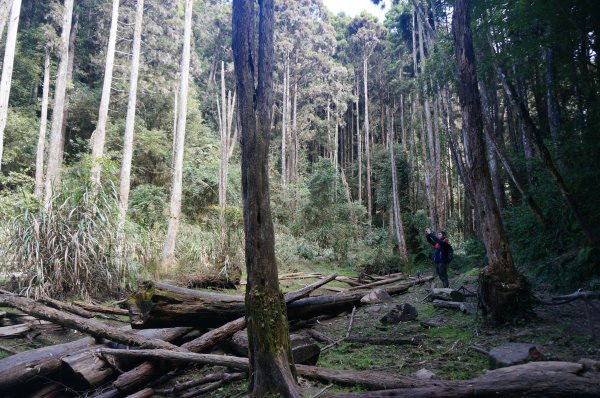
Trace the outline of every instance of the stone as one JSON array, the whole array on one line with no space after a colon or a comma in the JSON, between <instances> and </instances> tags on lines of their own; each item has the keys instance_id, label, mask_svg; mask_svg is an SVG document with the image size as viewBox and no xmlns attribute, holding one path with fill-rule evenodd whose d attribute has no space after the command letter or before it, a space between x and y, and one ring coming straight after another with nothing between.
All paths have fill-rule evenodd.
<instances>
[{"instance_id":1,"label":"stone","mask_svg":"<svg viewBox=\"0 0 600 398\"><path fill-rule=\"evenodd\" d=\"M430 380L435 378L436 377L435 373L432 372L424 368L422 368L413 374L414 377L419 380Z\"/></svg>"},{"instance_id":2,"label":"stone","mask_svg":"<svg viewBox=\"0 0 600 398\"><path fill-rule=\"evenodd\" d=\"M360 302L364 304L388 303L394 301L389 293L383 289L376 289L368 294L361 298Z\"/></svg>"},{"instance_id":3,"label":"stone","mask_svg":"<svg viewBox=\"0 0 600 398\"><path fill-rule=\"evenodd\" d=\"M536 345L527 343L508 343L501 346L496 347L489 351L488 358L489 356L489 365L490 369L494 369L527 363L533 361L539 361L545 358Z\"/></svg>"},{"instance_id":4,"label":"stone","mask_svg":"<svg viewBox=\"0 0 600 398\"><path fill-rule=\"evenodd\" d=\"M406 322L416 320L418 316L418 313L415 307L407 303L402 304L398 305L385 315L381 320L382 323L388 323L395 324L401 322Z\"/></svg>"}]
</instances>

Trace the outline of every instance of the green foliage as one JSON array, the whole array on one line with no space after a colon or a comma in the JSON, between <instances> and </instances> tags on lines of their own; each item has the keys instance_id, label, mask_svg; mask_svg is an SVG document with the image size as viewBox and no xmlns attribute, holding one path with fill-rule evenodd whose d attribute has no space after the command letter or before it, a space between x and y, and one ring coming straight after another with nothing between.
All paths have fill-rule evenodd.
<instances>
[{"instance_id":1,"label":"green foliage","mask_svg":"<svg viewBox=\"0 0 600 398\"><path fill-rule=\"evenodd\" d=\"M41 203L30 200L31 206L14 209L14 216L7 221L10 232L5 243L3 253L10 261L5 264L4 269L8 272L22 272L25 276L26 284L23 288L25 293L37 297L45 295L55 297L74 295L103 298L129 287L128 277L131 271L123 258L124 248L120 246L117 234L118 204L109 171L104 176L106 190L93 188L90 178L90 162L84 162L71 169L64 177L61 185L53 194L51 206L46 210Z\"/></svg>"},{"instance_id":2,"label":"green foliage","mask_svg":"<svg viewBox=\"0 0 600 398\"><path fill-rule=\"evenodd\" d=\"M136 187L131 191L129 203L128 215L131 220L144 228L151 229L166 226L166 220L165 213L168 203L168 196L164 188L149 184L143 184Z\"/></svg>"},{"instance_id":3,"label":"green foliage","mask_svg":"<svg viewBox=\"0 0 600 398\"><path fill-rule=\"evenodd\" d=\"M309 176L307 184L309 192L309 200L301 209L296 230L303 233L307 239L314 242L323 248L332 248L336 254L343 259L347 256L350 246L359 236L362 230L361 225L364 221L364 211L362 207L355 204L349 205L346 201L341 180L336 169L328 159L321 159L315 166L313 173Z\"/></svg>"}]
</instances>

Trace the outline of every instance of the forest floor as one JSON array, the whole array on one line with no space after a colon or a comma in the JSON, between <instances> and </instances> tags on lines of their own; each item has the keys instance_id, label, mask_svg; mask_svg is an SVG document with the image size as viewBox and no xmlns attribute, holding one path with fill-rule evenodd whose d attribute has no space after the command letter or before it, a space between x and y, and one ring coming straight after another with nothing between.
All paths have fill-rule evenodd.
<instances>
[{"instance_id":1,"label":"forest floor","mask_svg":"<svg viewBox=\"0 0 600 398\"><path fill-rule=\"evenodd\" d=\"M473 347L478 347L486 351L508 342L518 342L535 344L547 360L577 361L582 358L600 359L600 339L592 337L594 331L600 336L600 314L591 311L591 326L586 314L583 302L579 301L557 306L536 306L533 319L497 328L487 324L479 316L448 309L435 309L431 303L423 300L427 295L430 283L410 288L408 293L393 297L392 303L368 305L357 308L353 318L350 337L407 338L416 337L423 341L418 345L373 345L342 341L321 353L317 366L339 369L381 371L409 376L422 369L432 372L435 378L452 380L473 378L483 374L488 368L488 357ZM52 325L46 325L48 332L30 332L24 337L0 340L0 359L8 354L1 347L16 351L21 351L80 338L82 334L52 329ZM312 324L313 328L335 340L341 339L347 333L351 317L350 312ZM384 324L380 320L390 310L401 303L408 303L417 308L418 320L396 324ZM300 379L304 396L314 397L326 388L326 392L320 396L343 391L361 391L360 387L348 388L323 384ZM451 287L456 288L463 286L472 291L476 291L476 269L465 273L451 272ZM210 397L228 397L245 396L247 389L247 382L235 382L206 395ZM198 366L189 368L179 374L169 383L161 387L167 387L175 381L187 381L219 370ZM312 280L286 280L281 283L283 291L291 291L312 282ZM127 320L123 317L109 322L114 325L124 325ZM333 286L348 287L338 282L333 282ZM314 294L328 294L324 289ZM312 271L325 271L316 267ZM433 323L440 326L432 327L428 325ZM338 273L350 273L343 270Z\"/></svg>"}]
</instances>

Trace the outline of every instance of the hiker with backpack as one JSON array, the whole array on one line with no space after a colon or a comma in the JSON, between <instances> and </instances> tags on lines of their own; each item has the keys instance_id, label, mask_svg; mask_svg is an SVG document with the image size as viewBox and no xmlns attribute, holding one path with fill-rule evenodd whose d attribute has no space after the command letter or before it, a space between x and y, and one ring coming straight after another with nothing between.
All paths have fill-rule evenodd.
<instances>
[{"instance_id":1,"label":"hiker with backpack","mask_svg":"<svg viewBox=\"0 0 600 398\"><path fill-rule=\"evenodd\" d=\"M449 287L449 283L447 271L448 263L453 259L453 250L447 238L447 233L443 231L437 233L437 237L428 227L426 230L426 237L428 242L435 247L435 249L432 258L437 273L445 288Z\"/></svg>"}]
</instances>

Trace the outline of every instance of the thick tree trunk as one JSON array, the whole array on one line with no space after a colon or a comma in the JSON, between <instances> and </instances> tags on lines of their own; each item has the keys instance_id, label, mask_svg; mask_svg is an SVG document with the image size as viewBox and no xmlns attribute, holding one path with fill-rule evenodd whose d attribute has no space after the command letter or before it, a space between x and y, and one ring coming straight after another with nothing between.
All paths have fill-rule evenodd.
<instances>
[{"instance_id":1,"label":"thick tree trunk","mask_svg":"<svg viewBox=\"0 0 600 398\"><path fill-rule=\"evenodd\" d=\"M91 176L92 181L98 188L100 184L101 168L99 160L103 155L104 151L106 132L106 126L108 115L110 100L113 72L119 13L119 0L113 0L112 4L111 23L105 65L103 86L96 129L93 135L92 154L92 159L93 163L92 167Z\"/></svg>"},{"instance_id":2,"label":"thick tree trunk","mask_svg":"<svg viewBox=\"0 0 600 398\"><path fill-rule=\"evenodd\" d=\"M524 315L529 309L529 289L526 281L519 273L514 264L507 237L493 193L485 151L482 110L478 89L470 19L471 0L456 0L453 17L453 30L455 45L455 52L458 68L459 82L458 87L463 119L463 128L466 135L467 176L474 191L476 207L482 227L483 238L486 249L489 265L480 275L481 296L484 312L489 312L497 323Z\"/></svg>"},{"instance_id":3,"label":"thick tree trunk","mask_svg":"<svg viewBox=\"0 0 600 398\"><path fill-rule=\"evenodd\" d=\"M286 397L300 397L294 370L284 299L279 287L274 245L274 234L269 195L268 167L270 112L273 101L272 87L274 54L273 34L274 26L274 0L259 0L258 45L258 54L254 54L254 0L233 0L233 38L232 43L238 96L238 108L242 140L242 191L244 214L245 253L248 281L246 292L246 318L248 327L251 377L249 389L252 396L260 397L272 394L280 394ZM257 85L255 85L254 71L257 71Z\"/></svg>"},{"instance_id":4,"label":"thick tree trunk","mask_svg":"<svg viewBox=\"0 0 600 398\"><path fill-rule=\"evenodd\" d=\"M182 193L183 167L187 114L191 48L193 0L186 0L182 61L181 68L181 75L178 104L179 104L176 138L176 142L174 154L170 206L170 212L169 223L161 260L160 268L162 272L166 272L170 270L174 260L177 232L180 224Z\"/></svg>"},{"instance_id":5,"label":"thick tree trunk","mask_svg":"<svg viewBox=\"0 0 600 398\"><path fill-rule=\"evenodd\" d=\"M59 184L62 164L63 145L62 131L64 112L65 98L67 86L67 77L69 58L69 49L71 26L73 11L73 0L65 0L60 43L60 58L55 86L55 92L52 116L52 123L48 156L48 164L46 174L44 203L46 210L50 207L54 188Z\"/></svg>"},{"instance_id":6,"label":"thick tree trunk","mask_svg":"<svg viewBox=\"0 0 600 398\"><path fill-rule=\"evenodd\" d=\"M17 34L21 8L21 0L12 0L12 4L8 26L4 58L2 66L2 74L0 82L0 169L1 167L3 158L4 134L7 122L8 110L8 106L12 79L13 69L13 65L16 48Z\"/></svg>"},{"instance_id":7,"label":"thick tree trunk","mask_svg":"<svg viewBox=\"0 0 600 398\"><path fill-rule=\"evenodd\" d=\"M144 0L137 0L136 5L136 14L133 41L129 92L125 127L122 162L120 176L119 205L120 209L119 220L119 231L123 231L126 214L128 209L130 187L132 156L133 158L133 143L137 102L137 95L138 79L140 63L141 39L143 20Z\"/></svg>"},{"instance_id":8,"label":"thick tree trunk","mask_svg":"<svg viewBox=\"0 0 600 398\"><path fill-rule=\"evenodd\" d=\"M39 130L36 157L35 182L34 193L37 198L41 200L43 198L44 170L44 161L47 126L47 118L49 98L50 74L50 52L47 47L45 57L42 96L42 103L40 121L40 128Z\"/></svg>"}]
</instances>

